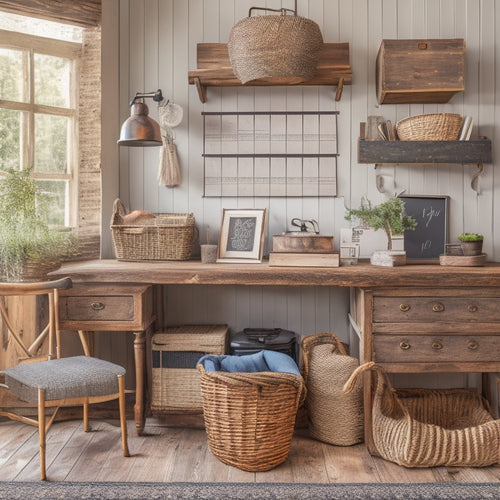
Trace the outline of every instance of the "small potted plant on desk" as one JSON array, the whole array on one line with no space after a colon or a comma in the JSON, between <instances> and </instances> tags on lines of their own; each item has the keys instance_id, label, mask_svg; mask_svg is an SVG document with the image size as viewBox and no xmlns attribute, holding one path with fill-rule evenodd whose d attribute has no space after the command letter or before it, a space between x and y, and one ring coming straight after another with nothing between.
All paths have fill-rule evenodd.
<instances>
[{"instance_id":1,"label":"small potted plant on desk","mask_svg":"<svg viewBox=\"0 0 500 500\"><path fill-rule=\"evenodd\" d=\"M345 216L346 220L352 220L352 217L356 217L366 225L373 228L374 230L383 229L387 237L387 250L374 252L370 260L373 265L390 266L402 265L406 264L406 253L403 251L396 251L392 250L392 235L402 235L405 230L414 230L418 223L412 218L406 215L404 202L399 198L392 198L387 201L379 205L372 207L369 201L362 202L360 209L349 209L347 215Z\"/></svg>"},{"instance_id":2,"label":"small potted plant on desk","mask_svg":"<svg viewBox=\"0 0 500 500\"><path fill-rule=\"evenodd\" d=\"M462 250L464 256L471 256L482 255L483 238L484 239L483 235L475 233L464 233L458 236Z\"/></svg>"},{"instance_id":3,"label":"small potted plant on desk","mask_svg":"<svg viewBox=\"0 0 500 500\"><path fill-rule=\"evenodd\" d=\"M72 233L66 230L60 230L49 227L46 221L47 211L43 193L37 188L35 181L31 176L31 169L21 170L10 169L0 179L0 281L13 282L39 281L46 280L48 273L57 269L61 265L63 258L76 254L77 245L76 239Z\"/></svg>"}]
</instances>

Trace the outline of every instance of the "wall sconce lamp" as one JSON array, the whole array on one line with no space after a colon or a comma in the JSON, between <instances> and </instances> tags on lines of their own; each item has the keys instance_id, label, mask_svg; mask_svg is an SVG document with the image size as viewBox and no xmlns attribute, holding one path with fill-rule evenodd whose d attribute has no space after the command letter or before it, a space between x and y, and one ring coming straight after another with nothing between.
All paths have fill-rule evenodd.
<instances>
[{"instance_id":1,"label":"wall sconce lamp","mask_svg":"<svg viewBox=\"0 0 500 500\"><path fill-rule=\"evenodd\" d=\"M148 116L149 110L147 106L142 100L137 102L137 99L151 98L156 102L160 103L163 99L161 88L155 92L143 93L136 93L134 97L129 103L130 109L130 116L123 124L121 128L120 137L117 143L121 146L143 147L158 146L162 146L162 139L159 124L154 120Z\"/></svg>"}]
</instances>

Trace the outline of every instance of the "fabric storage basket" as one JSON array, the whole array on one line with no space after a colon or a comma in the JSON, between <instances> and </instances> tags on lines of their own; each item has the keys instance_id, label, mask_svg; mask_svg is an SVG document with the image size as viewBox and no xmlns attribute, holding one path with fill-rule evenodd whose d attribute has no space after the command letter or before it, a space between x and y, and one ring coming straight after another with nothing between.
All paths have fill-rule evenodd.
<instances>
[{"instance_id":1,"label":"fabric storage basket","mask_svg":"<svg viewBox=\"0 0 500 500\"><path fill-rule=\"evenodd\" d=\"M437 113L435 114L424 114L405 118L397 122L396 129L399 140L405 141L453 141L458 139L464 118L460 114L444 113Z\"/></svg>"},{"instance_id":2,"label":"fabric storage basket","mask_svg":"<svg viewBox=\"0 0 500 500\"><path fill-rule=\"evenodd\" d=\"M500 420L494 420L490 412L488 403L479 393L465 389L393 389L385 372L371 361L357 368L345 386L346 391L350 390L355 379L363 371L373 369L376 373L376 380L372 412L372 434L377 453L383 458L407 467L464 466L488 466L500 461Z\"/></svg>"},{"instance_id":3,"label":"fabric storage basket","mask_svg":"<svg viewBox=\"0 0 500 500\"><path fill-rule=\"evenodd\" d=\"M250 372L207 371L204 365L206 361L202 359L197 366L200 373L203 402L203 410L208 444L213 454L222 462L246 471L268 471L286 460L290 449L298 407L305 395L305 386L294 361L286 354L273 351L260 351L259 353L243 356L225 356L220 358L233 358L245 362L251 362L264 355L281 360L286 357L285 364L294 364L296 373L269 371Z\"/></svg>"},{"instance_id":4,"label":"fabric storage basket","mask_svg":"<svg viewBox=\"0 0 500 500\"><path fill-rule=\"evenodd\" d=\"M197 362L204 354L226 354L228 330L227 325L181 325L183 326L170 327L161 332L155 333L152 338L152 387L151 408L152 412L158 414L172 412L185 412L202 413L202 401L199 375L196 369Z\"/></svg>"},{"instance_id":5,"label":"fabric storage basket","mask_svg":"<svg viewBox=\"0 0 500 500\"><path fill-rule=\"evenodd\" d=\"M362 387L358 386L348 394L343 392L343 386L359 365L358 360L348 355L341 341L332 333L319 333L303 337L301 341L301 348L303 364L303 375L307 389L306 405L308 416L309 430L311 437L337 446L347 446L362 442L364 437L364 425Z\"/></svg>"},{"instance_id":6,"label":"fabric storage basket","mask_svg":"<svg viewBox=\"0 0 500 500\"><path fill-rule=\"evenodd\" d=\"M123 205L120 200L116 200L111 225L116 260L134 261L163 260L189 260L195 235L194 214L161 214L140 220L136 223L130 224L126 223L126 214Z\"/></svg>"}]
</instances>

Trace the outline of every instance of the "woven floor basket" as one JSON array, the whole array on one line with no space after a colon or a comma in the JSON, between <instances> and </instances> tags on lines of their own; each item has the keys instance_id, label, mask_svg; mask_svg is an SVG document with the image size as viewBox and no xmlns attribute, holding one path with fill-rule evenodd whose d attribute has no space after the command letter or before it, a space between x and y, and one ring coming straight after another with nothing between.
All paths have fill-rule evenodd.
<instances>
[{"instance_id":1,"label":"woven floor basket","mask_svg":"<svg viewBox=\"0 0 500 500\"><path fill-rule=\"evenodd\" d=\"M195 235L194 214L161 214L140 224L126 224L122 222L123 206L119 200L115 200L115 205L111 225L116 260L134 261L153 260L189 260Z\"/></svg>"},{"instance_id":2,"label":"woven floor basket","mask_svg":"<svg viewBox=\"0 0 500 500\"><path fill-rule=\"evenodd\" d=\"M311 79L314 75L323 43L321 32L317 24L312 20L298 16L280 15L261 15L263 16L247 17L240 21L231 29L228 45L229 56L234 73L244 84L250 81L271 78L275 81L281 80L285 84L291 84L303 82Z\"/></svg>"},{"instance_id":3,"label":"woven floor basket","mask_svg":"<svg viewBox=\"0 0 500 500\"><path fill-rule=\"evenodd\" d=\"M459 114L443 113L425 114L405 118L397 122L396 129L399 140L406 141L453 141L458 139L463 121L463 117Z\"/></svg>"},{"instance_id":4,"label":"woven floor basket","mask_svg":"<svg viewBox=\"0 0 500 500\"><path fill-rule=\"evenodd\" d=\"M61 267L61 259L53 259L33 260L29 259L25 260L18 272L10 270L8 273L4 267L0 266L0 281L7 282L31 282L48 280L48 273L55 271Z\"/></svg>"},{"instance_id":5,"label":"woven floor basket","mask_svg":"<svg viewBox=\"0 0 500 500\"><path fill-rule=\"evenodd\" d=\"M388 460L407 467L464 466L486 466L500 462L500 419L494 420L489 411L489 404L479 393L465 389L393 389L385 372L370 361L358 368L346 385L348 391L351 383L363 370L372 369L376 372L376 383L372 413L372 430L374 443L379 455Z\"/></svg>"},{"instance_id":6,"label":"woven floor basket","mask_svg":"<svg viewBox=\"0 0 500 500\"><path fill-rule=\"evenodd\" d=\"M246 471L267 471L285 461L289 453L298 407L306 393L302 378L294 374L268 372L248 373L206 372L201 364L197 366L200 373L204 419L209 447L214 455L224 463Z\"/></svg>"},{"instance_id":7,"label":"woven floor basket","mask_svg":"<svg viewBox=\"0 0 500 500\"><path fill-rule=\"evenodd\" d=\"M338 446L349 446L363 441L364 435L364 425L362 395L361 385L357 386L354 390L347 394L343 392L343 386L359 365L358 360L348 355L341 341L332 333L320 333L313 335L309 335L302 338L301 345L303 364L303 375L307 389L306 405L308 417L310 437Z\"/></svg>"}]
</instances>

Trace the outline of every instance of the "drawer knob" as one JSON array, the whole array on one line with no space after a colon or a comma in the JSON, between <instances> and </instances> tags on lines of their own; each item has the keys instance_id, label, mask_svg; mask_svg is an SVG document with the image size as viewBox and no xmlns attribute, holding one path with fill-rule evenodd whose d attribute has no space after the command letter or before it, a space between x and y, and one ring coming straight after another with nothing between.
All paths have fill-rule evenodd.
<instances>
[{"instance_id":1,"label":"drawer knob","mask_svg":"<svg viewBox=\"0 0 500 500\"><path fill-rule=\"evenodd\" d=\"M105 304L101 302L95 302L91 303L91 308L96 311L99 311L105 309Z\"/></svg>"},{"instance_id":2,"label":"drawer knob","mask_svg":"<svg viewBox=\"0 0 500 500\"><path fill-rule=\"evenodd\" d=\"M408 312L411 308L411 306L409 304L405 303L401 303L399 307L401 312Z\"/></svg>"},{"instance_id":3,"label":"drawer knob","mask_svg":"<svg viewBox=\"0 0 500 500\"><path fill-rule=\"evenodd\" d=\"M440 312L444 311L445 308L443 304L441 303L437 303L432 306L433 313L434 312Z\"/></svg>"},{"instance_id":4,"label":"drawer knob","mask_svg":"<svg viewBox=\"0 0 500 500\"><path fill-rule=\"evenodd\" d=\"M479 346L479 344L475 341L469 341L467 344L467 348L470 350L477 350Z\"/></svg>"},{"instance_id":5,"label":"drawer knob","mask_svg":"<svg viewBox=\"0 0 500 500\"><path fill-rule=\"evenodd\" d=\"M431 346L433 350L441 350L443 348L443 344L439 341L436 341L432 342Z\"/></svg>"},{"instance_id":6,"label":"drawer knob","mask_svg":"<svg viewBox=\"0 0 500 500\"><path fill-rule=\"evenodd\" d=\"M404 341L403 341L401 342L400 342L399 346L402 350L406 350L410 349L411 345L408 343Z\"/></svg>"},{"instance_id":7,"label":"drawer knob","mask_svg":"<svg viewBox=\"0 0 500 500\"><path fill-rule=\"evenodd\" d=\"M470 303L467 307L468 312L474 313L478 311L478 307L475 305L471 304Z\"/></svg>"}]
</instances>

